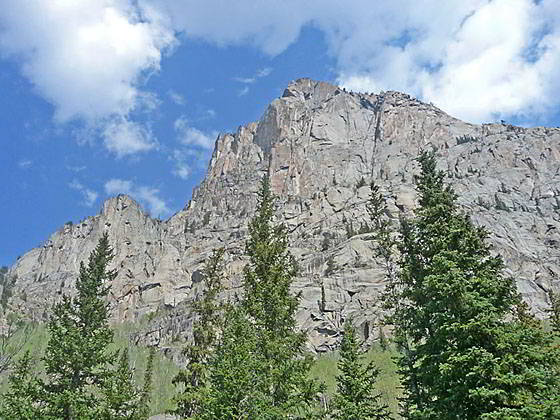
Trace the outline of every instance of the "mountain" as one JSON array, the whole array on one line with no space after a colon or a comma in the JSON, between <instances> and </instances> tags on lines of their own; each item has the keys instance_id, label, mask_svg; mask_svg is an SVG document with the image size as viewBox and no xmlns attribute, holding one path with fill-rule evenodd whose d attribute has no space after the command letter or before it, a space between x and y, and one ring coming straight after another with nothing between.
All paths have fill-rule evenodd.
<instances>
[{"instance_id":1,"label":"mountain","mask_svg":"<svg viewBox=\"0 0 560 420\"><path fill-rule=\"evenodd\" d=\"M504 124L469 125L403 93L358 94L327 83L301 79L291 83L280 98L271 103L260 121L239 128L237 132L218 136L207 174L186 207L166 221L152 220L132 198L122 195L107 200L99 214L72 225L66 224L41 246L24 254L9 271L8 307L26 313L34 320L45 320L49 306L64 293L71 293L80 262L86 259L103 232L108 231L116 256L113 267L119 271L111 292L114 322L148 320L147 328L136 340L163 346L188 334L191 321L188 308L200 289L202 263L215 247L226 247L229 293L235 293L239 285L247 223L256 205L256 193L261 176L269 176L273 191L279 196L277 217L289 227L292 247L302 270L294 288L304 296L298 316L299 325L309 332L309 345L317 351L326 351L337 344L344 320L351 317L361 333L371 341L377 333L376 321L380 314L379 296L384 286L384 271L374 256L370 235L359 231L368 222L365 204L369 196L369 182L376 181L387 200L391 217L397 222L401 213L407 214L417 205L413 177L417 170L415 159L421 150L435 149L440 167L447 172L462 205L476 223L488 227L495 250L505 258L507 274L514 277L523 296L536 314L542 317L547 306L546 290L560 288L560 128L525 128Z\"/></svg>"}]
</instances>

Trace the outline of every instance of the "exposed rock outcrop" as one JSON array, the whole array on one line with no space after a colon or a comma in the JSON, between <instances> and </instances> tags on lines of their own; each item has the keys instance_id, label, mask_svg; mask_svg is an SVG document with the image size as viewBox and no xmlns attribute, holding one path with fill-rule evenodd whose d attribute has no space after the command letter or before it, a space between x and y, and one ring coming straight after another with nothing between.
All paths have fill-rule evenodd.
<instances>
[{"instance_id":1,"label":"exposed rock outcrop","mask_svg":"<svg viewBox=\"0 0 560 420\"><path fill-rule=\"evenodd\" d=\"M376 335L375 321L379 313L379 296L384 284L384 271L375 259L369 234L355 234L367 221L365 206L371 180L380 185L394 219L415 207L416 197L413 182L418 152L428 148L436 150L441 168L445 170L459 195L461 204L477 223L488 227L497 252L504 256L508 273L516 278L519 289L536 314L542 315L547 306L546 290L560 286L560 128L524 128L501 124L473 125L455 119L436 108L396 91L373 95L348 92L330 84L301 78L288 86L282 97L271 103L260 121L218 138L206 177L195 191L188 206L165 222L152 219L128 196L119 196L106 201L100 214L75 225L65 225L42 246L26 253L10 270L9 275L16 278L10 307L27 312L33 319L44 319L46 308L64 292L72 291L80 261L85 260L103 232L108 231L116 256L114 263L119 272L112 289L115 322L133 320L163 308L169 309L162 317L154 319L142 340L163 346L189 331L188 306L199 290L201 264L215 247L226 246L229 277L227 288L234 290L239 284L239 273L244 263L243 250L247 222L254 211L259 178L269 175L273 191L279 196L278 216L288 227L301 272L295 287L303 296L297 320L309 333L311 347L323 352L337 343L344 319L351 316L366 338Z\"/></svg>"}]
</instances>

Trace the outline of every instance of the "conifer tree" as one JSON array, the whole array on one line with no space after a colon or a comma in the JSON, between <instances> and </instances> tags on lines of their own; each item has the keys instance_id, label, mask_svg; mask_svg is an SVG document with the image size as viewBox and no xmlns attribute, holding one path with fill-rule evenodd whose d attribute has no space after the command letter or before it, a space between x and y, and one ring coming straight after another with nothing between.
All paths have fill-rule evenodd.
<instances>
[{"instance_id":1,"label":"conifer tree","mask_svg":"<svg viewBox=\"0 0 560 420\"><path fill-rule=\"evenodd\" d=\"M554 333L560 334L560 293L549 290L548 295L550 302L550 307L548 311L551 327Z\"/></svg>"},{"instance_id":2,"label":"conifer tree","mask_svg":"<svg viewBox=\"0 0 560 420\"><path fill-rule=\"evenodd\" d=\"M199 413L192 418L199 420L262 419L283 418L278 416L269 417L272 402L268 395L262 393L261 378L261 361L258 352L256 330L240 306L229 308L225 316L225 324L223 333L220 340L220 344L211 360L208 379L209 385L205 390Z\"/></svg>"},{"instance_id":3,"label":"conifer tree","mask_svg":"<svg viewBox=\"0 0 560 420\"><path fill-rule=\"evenodd\" d=\"M228 311L220 347L211 362L210 385L201 418L231 418L266 419L307 418L310 414L311 407L321 387L308 376L312 361L304 352L306 336L296 328L295 313L298 307L300 296L292 293L290 289L297 271L296 263L290 252L286 229L281 225L274 224L274 198L267 178L264 177L258 194L258 204L256 213L249 225L249 237L246 244L246 252L250 260L244 271L243 296L239 306Z\"/></svg>"},{"instance_id":4,"label":"conifer tree","mask_svg":"<svg viewBox=\"0 0 560 420\"><path fill-rule=\"evenodd\" d=\"M144 420L148 418L148 414L145 408L148 402L143 398L147 397L136 385L133 378L133 371L130 367L128 348L124 348L120 352L116 369L104 380L103 387L103 399L101 412L98 417L104 420ZM147 374L151 377L151 368L149 365L147 369Z\"/></svg>"},{"instance_id":5,"label":"conifer tree","mask_svg":"<svg viewBox=\"0 0 560 420\"><path fill-rule=\"evenodd\" d=\"M382 403L380 394L374 390L379 372L373 363L364 364L364 355L360 348L355 330L349 322L345 324L343 339L341 345L338 366L340 374L336 377L337 385L337 391L333 400L332 420L385 420L391 418L386 405Z\"/></svg>"},{"instance_id":6,"label":"conifer tree","mask_svg":"<svg viewBox=\"0 0 560 420\"><path fill-rule=\"evenodd\" d=\"M144 373L144 380L142 389L141 394L141 400L139 404L139 411L141 419L148 419L150 412L150 403L152 402L153 380L154 366L154 362L156 351L152 346L149 351L149 356L148 356L146 369Z\"/></svg>"},{"instance_id":7,"label":"conifer tree","mask_svg":"<svg viewBox=\"0 0 560 420\"><path fill-rule=\"evenodd\" d=\"M54 306L53 313L47 325L50 335L44 358L45 368L48 380L45 386L48 415L66 420L92 418L95 414L95 408L100 405L99 397L91 388L101 386L108 373L108 368L115 360L114 354L108 351L108 346L113 342L113 332L108 323L108 306L106 298L111 282L116 275L115 271L107 269L113 255L106 232L90 256L88 265L81 264L79 277L76 283L77 295L74 299L64 294L62 301Z\"/></svg>"},{"instance_id":8,"label":"conifer tree","mask_svg":"<svg viewBox=\"0 0 560 420\"><path fill-rule=\"evenodd\" d=\"M28 350L19 361L15 363L14 369L11 373L8 380L9 390L0 397L0 418L4 420L37 420L43 418L42 414L43 404L41 403L42 397L40 382L36 379L33 367L33 361Z\"/></svg>"},{"instance_id":9,"label":"conifer tree","mask_svg":"<svg viewBox=\"0 0 560 420\"><path fill-rule=\"evenodd\" d=\"M292 294L291 287L297 272L297 264L289 249L288 233L284 225L274 223L275 199L270 188L268 177L264 176L258 194L258 204L255 215L249 225L246 252L249 258L249 262L244 271L244 298L242 302L243 308L256 329L257 351L262 357L260 372L261 392L269 398L270 412L277 411L286 415L303 415L312 403L321 386L308 377L312 361L305 353L304 348L306 340L305 333L297 330L295 316L301 296Z\"/></svg>"},{"instance_id":10,"label":"conifer tree","mask_svg":"<svg viewBox=\"0 0 560 420\"><path fill-rule=\"evenodd\" d=\"M223 248L215 251L205 264L203 275L204 290L201 298L192 305L197 317L193 324L193 342L186 347L183 352L188 361L187 366L178 373L173 380L174 385L182 388L175 397L176 408L172 410L174 414L184 417L192 416L197 413L204 395L208 377L208 364L217 343L218 335L223 325L223 310L224 305L219 302L218 298L223 289L223 256L225 251Z\"/></svg>"},{"instance_id":11,"label":"conifer tree","mask_svg":"<svg viewBox=\"0 0 560 420\"><path fill-rule=\"evenodd\" d=\"M444 174L436 169L434 153L422 153L419 158L421 173L416 179L420 205L413 219L402 221L400 230L398 272L389 288L392 297L395 327L397 336L404 340L407 347L399 361L405 392L405 416L412 419L546 419L559 418L558 405L558 349L552 346L551 339L540 328L533 325L525 315L513 280L502 275L503 263L500 257L491 255L487 240L488 234L483 228L475 227L467 216L458 209L453 189L444 183Z\"/></svg>"},{"instance_id":12,"label":"conifer tree","mask_svg":"<svg viewBox=\"0 0 560 420\"><path fill-rule=\"evenodd\" d=\"M117 355L108 349L113 340L113 332L108 323L109 314L106 299L110 284L116 274L107 268L113 256L106 233L91 254L87 266L81 263L79 277L76 283L77 295L72 298L64 294L61 302L55 305L48 324L49 338L43 361L45 366L44 379L38 379L31 369L31 359L28 353L20 362L9 381L10 389L3 399L4 403L0 405L0 418L84 420L101 418L139 420L147 418L147 396L134 385L127 352L123 350L115 368L113 366L117 360Z\"/></svg>"}]
</instances>

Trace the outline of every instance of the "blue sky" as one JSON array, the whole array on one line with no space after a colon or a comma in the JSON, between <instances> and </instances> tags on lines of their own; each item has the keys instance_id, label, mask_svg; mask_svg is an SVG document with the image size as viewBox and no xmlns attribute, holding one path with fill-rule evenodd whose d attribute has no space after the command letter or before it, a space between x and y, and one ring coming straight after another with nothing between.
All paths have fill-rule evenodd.
<instances>
[{"instance_id":1,"label":"blue sky","mask_svg":"<svg viewBox=\"0 0 560 420\"><path fill-rule=\"evenodd\" d=\"M370 0L349 0L343 3L335 0L236 1L212 0L18 0L0 8L0 175L3 180L0 194L0 265L11 265L19 255L40 244L67 221L75 222L97 213L105 199L121 192L131 194L155 217L166 218L182 208L204 175L217 133L235 131L238 126L259 119L269 102L280 95L290 80L303 77L329 81L360 91L401 90L437 105L450 114L471 122L487 122L502 119L522 125L560 125L560 1L498 0L447 1L427 0L421 10L410 0L382 1L372 9Z\"/></svg>"}]
</instances>

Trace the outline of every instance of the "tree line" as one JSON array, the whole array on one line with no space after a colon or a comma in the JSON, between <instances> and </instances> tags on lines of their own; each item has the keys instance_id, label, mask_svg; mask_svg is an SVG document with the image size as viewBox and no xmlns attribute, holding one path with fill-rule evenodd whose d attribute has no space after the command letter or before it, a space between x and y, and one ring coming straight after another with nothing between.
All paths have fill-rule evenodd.
<instances>
[{"instance_id":1,"label":"tree line","mask_svg":"<svg viewBox=\"0 0 560 420\"><path fill-rule=\"evenodd\" d=\"M517 291L515 280L504 275L504 262L491 251L486 230L475 225L457 205L457 195L437 168L434 152L419 155L420 174L415 177L419 204L412 217L401 219L398 227L392 224L380 188L372 184L367 210L372 223L375 252L386 267L387 285L383 300L389 314L385 322L393 327L392 339L398 350L397 363L403 390L399 416L414 420L529 420L560 419L560 297L551 291L550 329L532 315ZM187 364L173 380L176 387L173 413L180 418L201 420L220 419L274 420L281 419L383 420L393 418L376 390L377 367L366 363L360 340L350 320L346 320L338 364L337 389L329 404L318 403L325 386L310 376L313 359L305 349L306 335L297 328L295 316L301 296L291 292L298 268L291 251L286 228L275 221L275 199L266 176L259 187L257 209L249 225L241 296L224 299L224 249L217 249L204 265L204 291L194 304L193 341L184 348ZM0 403L0 418L13 419L147 419L152 370L148 368L142 389L134 384L126 350L113 354L106 349L112 340L106 297L114 272L107 269L112 256L106 234L90 257L88 266L81 266L76 299L65 297L54 309L48 327L50 334L41 378L34 377L29 353L21 358L9 379L10 387Z\"/></svg>"}]
</instances>

